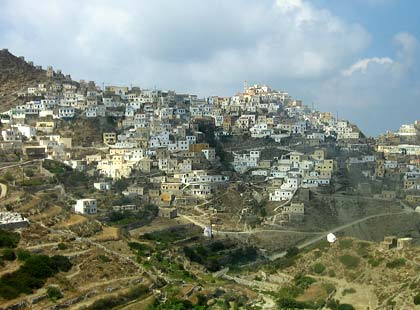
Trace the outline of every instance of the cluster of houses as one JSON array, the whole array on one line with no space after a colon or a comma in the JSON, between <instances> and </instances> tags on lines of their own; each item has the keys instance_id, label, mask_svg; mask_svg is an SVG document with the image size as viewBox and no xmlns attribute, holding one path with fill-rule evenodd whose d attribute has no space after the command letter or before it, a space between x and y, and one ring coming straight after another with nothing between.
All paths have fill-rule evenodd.
<instances>
[{"instance_id":1,"label":"cluster of houses","mask_svg":"<svg viewBox=\"0 0 420 310\"><path fill-rule=\"evenodd\" d=\"M320 186L329 186L335 165L334 159L325 159L325 152L322 150L316 150L312 155L305 155L302 153L292 152L275 161L268 172L270 173L270 178L282 180L281 184L274 192L270 193L269 199L272 201L277 201L290 200L299 188L312 188Z\"/></svg>"},{"instance_id":2,"label":"cluster of houses","mask_svg":"<svg viewBox=\"0 0 420 310\"><path fill-rule=\"evenodd\" d=\"M369 152L364 151L365 155L347 158L347 167L350 169L354 168L359 169L364 177L370 180L380 180L389 179L398 185L394 189L385 190L380 194L374 195L378 198L389 199L401 198L415 207L420 204L420 161L419 157L420 153L419 136L420 122L416 121L415 123L402 125L396 132L388 132L378 137L370 146L373 151ZM369 186L364 186L366 190Z\"/></svg>"},{"instance_id":3,"label":"cluster of houses","mask_svg":"<svg viewBox=\"0 0 420 310\"><path fill-rule=\"evenodd\" d=\"M278 180L278 186L268 197L273 201L290 200L298 189L329 185L332 172L336 164L333 159L328 159L320 146L328 139L344 145L357 143L361 133L358 128L347 121L337 119L331 114L311 110L300 101L294 99L286 92L273 90L267 85L244 85L243 91L231 97L214 96L203 98L188 94L178 94L173 91L142 89L138 87L114 86L99 87L92 82L55 81L47 84L38 84L17 94L26 100L25 104L17 106L1 114L1 135L0 148L4 150L21 149L24 155L58 160L78 170L95 169L105 182L94 183L97 190L110 190L109 180L114 181L141 173L150 174L158 171L163 177L149 178L149 182L156 185L152 188L133 189L127 195L147 196L147 201L170 206L200 199L209 199L219 187L224 186L229 182L230 171L221 171L220 159L215 147L208 138L205 128L211 128L217 138L222 136L249 135L255 138L270 138L277 142L298 136L317 149L313 154L292 152L279 158L262 160L260 151L252 150L247 153L235 153L231 165L234 171ZM61 123L73 119L92 119L105 117L117 120L117 126L114 131L101 132L103 138L97 152L81 157L72 152L74 142L71 137L64 137L56 133ZM76 212L87 213L96 213L96 207L85 207L86 200L76 208ZM58 73L49 68L46 75L53 76Z\"/></svg>"}]
</instances>

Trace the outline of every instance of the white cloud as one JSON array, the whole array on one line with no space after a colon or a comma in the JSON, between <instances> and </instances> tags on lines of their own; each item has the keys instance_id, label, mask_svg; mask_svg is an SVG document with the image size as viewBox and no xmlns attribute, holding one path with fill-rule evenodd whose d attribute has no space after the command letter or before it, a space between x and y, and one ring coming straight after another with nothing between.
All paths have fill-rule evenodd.
<instances>
[{"instance_id":1,"label":"white cloud","mask_svg":"<svg viewBox=\"0 0 420 310\"><path fill-rule=\"evenodd\" d=\"M377 134L388 129L397 129L400 124L415 120L418 109L418 102L420 97L418 75L412 74L418 66L416 62L419 52L417 39L409 33L400 33L394 36L393 41L396 45L397 49L395 57L377 57L361 59L336 76L327 80L319 86L318 90L312 94L316 101L322 103L322 107L327 110L339 110L341 117L346 117L360 124L361 128L371 134Z\"/></svg>"},{"instance_id":2,"label":"white cloud","mask_svg":"<svg viewBox=\"0 0 420 310\"><path fill-rule=\"evenodd\" d=\"M26 0L10 0L2 3L0 18L4 26L0 32L0 44L19 54L27 56L44 65L52 65L72 74L74 77L114 83L132 82L147 86L157 85L164 88L173 88L205 94L223 93L228 94L245 79L278 83L291 79L301 80L321 78L331 74L349 62L369 44L370 36L360 25L347 23L327 10L318 8L303 0L275 0L265 1L223 0L209 1L187 0L171 1L167 0L145 1L80 1L62 2L51 0L37 2Z\"/></svg>"},{"instance_id":3,"label":"white cloud","mask_svg":"<svg viewBox=\"0 0 420 310\"><path fill-rule=\"evenodd\" d=\"M397 34L393 40L398 53L387 57L362 57L372 37L361 25L347 22L330 11L316 6L310 0L223 0L205 1L195 0L113 1L109 0L71 1L46 0L42 1L22 0L2 0L0 6L0 45L43 66L52 65L78 79L94 80L108 84L129 84L196 93L200 95L229 95L240 89L243 80L265 83L287 90L294 95L320 104L322 109L334 111L338 109L343 116L361 122L362 128L372 129L373 117L383 117L386 111L392 111L394 122L402 118L401 102L411 108L419 88L418 75L412 74L418 67L418 40L408 33ZM371 4L379 5L390 3L395 0L369 0ZM375 124L385 124L381 118Z\"/></svg>"},{"instance_id":4,"label":"white cloud","mask_svg":"<svg viewBox=\"0 0 420 310\"><path fill-rule=\"evenodd\" d=\"M367 58L361 59L345 70L343 71L343 75L346 76L350 76L354 73L357 72L366 73L367 70L369 65L374 64L385 65L389 65L393 64L393 60L388 57L383 57L381 58L375 57L371 58Z\"/></svg>"}]
</instances>

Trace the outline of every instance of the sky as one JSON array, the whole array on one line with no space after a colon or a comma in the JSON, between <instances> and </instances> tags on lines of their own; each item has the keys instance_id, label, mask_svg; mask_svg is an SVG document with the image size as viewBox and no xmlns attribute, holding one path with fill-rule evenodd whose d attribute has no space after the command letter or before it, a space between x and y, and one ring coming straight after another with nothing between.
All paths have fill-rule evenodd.
<instances>
[{"instance_id":1,"label":"sky","mask_svg":"<svg viewBox=\"0 0 420 310\"><path fill-rule=\"evenodd\" d=\"M420 41L420 0L354 0L350 1L330 0L168 0L138 1L78 0L67 1L51 0L0 0L0 48L7 48L13 53L44 67L51 65L76 79L94 80L100 85L130 85L148 88L168 89L206 96L214 95L229 96L241 91L245 80L250 84L268 84L274 89L289 92L293 97L318 110L331 112L358 125L365 134L374 136L386 131L399 129L400 124L411 123L420 118L420 68L419 63Z\"/></svg>"}]
</instances>

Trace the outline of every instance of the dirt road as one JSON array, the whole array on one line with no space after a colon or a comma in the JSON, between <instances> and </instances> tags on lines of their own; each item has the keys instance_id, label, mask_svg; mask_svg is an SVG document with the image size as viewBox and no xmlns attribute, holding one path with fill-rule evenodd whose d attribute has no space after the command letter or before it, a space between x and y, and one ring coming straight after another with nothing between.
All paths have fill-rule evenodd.
<instances>
[{"instance_id":1,"label":"dirt road","mask_svg":"<svg viewBox=\"0 0 420 310\"><path fill-rule=\"evenodd\" d=\"M6 197L8 190L8 188L6 184L0 183L0 199L2 199Z\"/></svg>"},{"instance_id":2,"label":"dirt road","mask_svg":"<svg viewBox=\"0 0 420 310\"><path fill-rule=\"evenodd\" d=\"M368 216L337 227L330 230L316 237L309 240L298 245L296 246L300 249L302 249L311 245L312 245L317 242L326 238L326 236L330 233L335 233L355 225L359 224L368 220L374 218L384 217L393 215L406 214L414 212L413 209L409 210L405 210L400 212L385 213L373 215ZM270 260L274 260L285 256L286 255L286 251L281 252L272 254L268 257Z\"/></svg>"}]
</instances>

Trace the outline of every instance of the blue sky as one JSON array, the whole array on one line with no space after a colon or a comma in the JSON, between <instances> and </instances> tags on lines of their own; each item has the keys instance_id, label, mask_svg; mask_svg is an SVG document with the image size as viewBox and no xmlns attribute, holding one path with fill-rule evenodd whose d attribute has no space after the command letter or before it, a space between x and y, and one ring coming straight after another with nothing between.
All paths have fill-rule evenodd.
<instances>
[{"instance_id":1,"label":"blue sky","mask_svg":"<svg viewBox=\"0 0 420 310\"><path fill-rule=\"evenodd\" d=\"M0 46L44 66L51 65L70 74L76 79L94 80L99 83L114 84L129 84L195 93L202 95L231 95L240 90L245 79L250 83L266 83L276 89L289 91L291 95L320 110L338 112L339 116L354 122L369 135L376 135L389 129L395 130L403 123L410 123L417 119L420 111L419 22L420 0L354 0L350 1L332 0L176 0L133 1L89 0L59 1L1 0L0 5Z\"/></svg>"},{"instance_id":2,"label":"blue sky","mask_svg":"<svg viewBox=\"0 0 420 310\"><path fill-rule=\"evenodd\" d=\"M315 0L316 5L322 7L326 7L334 13L350 22L359 23L365 27L373 36L373 40L366 52L367 56L375 56L382 53L388 54L393 52L388 40L397 32L407 32L412 34L418 38L420 37L419 17L420 7L420 2L416 0L353 0L349 1L331 0Z\"/></svg>"}]
</instances>

